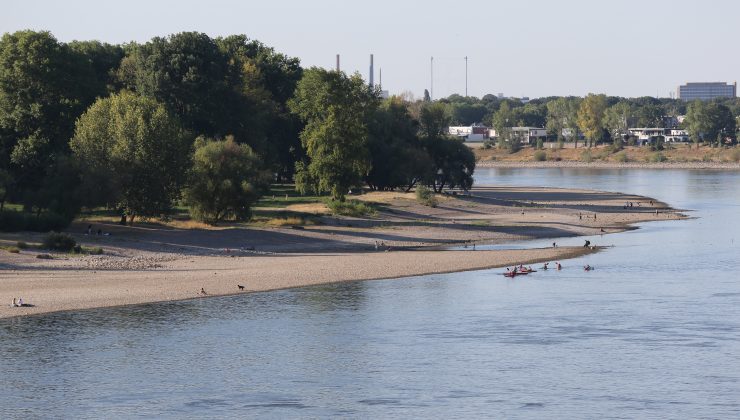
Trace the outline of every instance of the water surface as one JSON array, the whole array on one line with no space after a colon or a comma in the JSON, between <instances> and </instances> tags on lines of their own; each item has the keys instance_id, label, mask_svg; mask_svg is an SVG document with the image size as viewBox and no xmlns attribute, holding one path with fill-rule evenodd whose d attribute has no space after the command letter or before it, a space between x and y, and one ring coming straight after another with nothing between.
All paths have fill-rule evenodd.
<instances>
[{"instance_id":1,"label":"water surface","mask_svg":"<svg viewBox=\"0 0 740 420\"><path fill-rule=\"evenodd\" d=\"M4 380L0 386L0 411L5 418L36 417L86 418L321 417L441 418L452 417L553 418L739 418L740 412L740 284L735 273L740 266L736 239L740 239L740 173L678 170L480 169L476 176L478 184L533 185L586 188L647 195L691 211L697 219L646 223L637 231L588 238L596 245L615 245L603 253L563 262L565 270L541 272L523 278L507 279L497 269L383 281L358 282L237 296L0 320L0 358ZM588 274L578 267L588 263L597 268ZM558 241L581 244L580 237Z\"/></svg>"}]
</instances>

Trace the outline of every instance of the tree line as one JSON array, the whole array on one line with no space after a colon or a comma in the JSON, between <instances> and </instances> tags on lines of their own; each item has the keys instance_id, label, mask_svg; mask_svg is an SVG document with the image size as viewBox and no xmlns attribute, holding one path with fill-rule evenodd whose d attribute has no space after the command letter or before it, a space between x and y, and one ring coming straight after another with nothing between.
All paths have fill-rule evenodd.
<instances>
[{"instance_id":1,"label":"tree line","mask_svg":"<svg viewBox=\"0 0 740 420\"><path fill-rule=\"evenodd\" d=\"M478 123L487 124L506 136L508 127L517 126L543 127L547 129L548 135L553 140L577 142L584 137L588 145L605 142L621 142L628 134L627 128L640 127L665 127L664 117L686 116L680 127L686 129L695 143L703 142L717 145L722 140L736 145L738 121L740 117L740 98L724 98L706 102L700 101L687 102L677 99L647 97L635 98L626 98L595 94L590 94L585 97L547 97L525 101L515 98L500 98L491 94L480 98L453 95L440 100L454 125L469 125Z\"/></svg>"},{"instance_id":2,"label":"tree line","mask_svg":"<svg viewBox=\"0 0 740 420\"><path fill-rule=\"evenodd\" d=\"M442 104L405 101L397 97L381 101L379 89L367 85L360 76L315 68L303 69L298 61L244 35L213 38L198 32L184 32L139 43L112 45L95 41L59 42L49 31L20 31L4 34L0 42L0 211L8 203L19 204L27 214L50 214L70 220L83 208L105 207L119 211L123 221L171 214L175 203L186 204L194 217L212 223L225 219L243 220L249 217L251 206L272 182L294 182L299 191L330 195L334 200L343 200L348 191L365 185L380 190L429 185L436 190L471 187L475 161L472 151L445 133L450 120Z\"/></svg>"}]
</instances>

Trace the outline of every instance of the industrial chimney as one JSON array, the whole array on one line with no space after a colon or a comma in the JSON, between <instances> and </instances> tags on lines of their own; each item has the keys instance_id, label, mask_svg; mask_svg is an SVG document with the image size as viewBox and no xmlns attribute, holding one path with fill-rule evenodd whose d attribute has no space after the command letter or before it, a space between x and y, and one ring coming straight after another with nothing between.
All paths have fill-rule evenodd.
<instances>
[{"instance_id":1,"label":"industrial chimney","mask_svg":"<svg viewBox=\"0 0 740 420\"><path fill-rule=\"evenodd\" d=\"M373 54L370 54L370 58L369 85L371 88L374 87L374 69Z\"/></svg>"}]
</instances>

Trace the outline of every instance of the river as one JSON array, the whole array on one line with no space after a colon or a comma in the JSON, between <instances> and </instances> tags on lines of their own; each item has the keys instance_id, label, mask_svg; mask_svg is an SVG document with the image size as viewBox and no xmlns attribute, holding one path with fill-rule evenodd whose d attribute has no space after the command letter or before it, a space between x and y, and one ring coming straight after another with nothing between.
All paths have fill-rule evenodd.
<instances>
[{"instance_id":1,"label":"river","mask_svg":"<svg viewBox=\"0 0 740 420\"><path fill-rule=\"evenodd\" d=\"M305 417L440 418L459 417L536 418L740 418L740 254L740 171L543 169L478 169L476 183L585 188L647 195L689 211L692 219L645 223L636 231L588 238L594 245L614 245L601 253L563 262L564 271L541 271L525 278L505 279L496 269L392 280L359 282L190 301L103 309L0 320L0 415L5 418L37 417L72 418L282 418ZM559 239L560 244L581 244L583 238ZM596 267L591 273L578 268L586 263Z\"/></svg>"}]
</instances>

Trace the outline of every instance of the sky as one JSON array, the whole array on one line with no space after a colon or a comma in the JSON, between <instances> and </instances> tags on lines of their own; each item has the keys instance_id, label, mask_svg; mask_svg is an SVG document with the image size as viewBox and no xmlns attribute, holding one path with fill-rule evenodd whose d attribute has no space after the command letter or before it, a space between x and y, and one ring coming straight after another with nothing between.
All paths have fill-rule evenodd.
<instances>
[{"instance_id":1,"label":"sky","mask_svg":"<svg viewBox=\"0 0 740 420\"><path fill-rule=\"evenodd\" d=\"M243 33L301 61L303 66L334 67L336 54L341 54L341 70L369 75L369 54L375 54L375 82L381 68L383 88L393 94L409 91L419 98L431 85L431 57L434 57L434 98L465 93L465 57L468 57L468 95L480 97L488 93L530 98L598 93L627 97L650 96L669 97L679 85L689 81L736 81L740 72L740 58L736 43L740 38L740 2L732 0L557 0L458 0L454 1L420 0L377 0L361 2L349 0L198 0L128 0L124 1L88 0L3 0L0 10L0 33L24 29L49 30L61 41L94 39L110 43L139 42L183 31L199 31L214 37Z\"/></svg>"}]
</instances>

